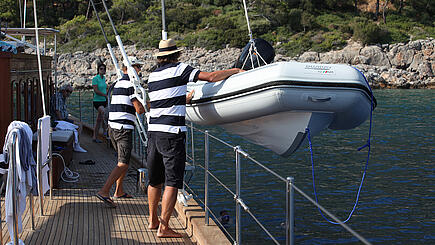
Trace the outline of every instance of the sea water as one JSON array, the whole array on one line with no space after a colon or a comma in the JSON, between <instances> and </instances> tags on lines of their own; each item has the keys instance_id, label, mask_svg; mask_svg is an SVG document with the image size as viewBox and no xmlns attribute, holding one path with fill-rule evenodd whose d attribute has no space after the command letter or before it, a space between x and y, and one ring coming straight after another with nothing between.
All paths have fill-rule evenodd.
<instances>
[{"instance_id":1,"label":"sea water","mask_svg":"<svg viewBox=\"0 0 435 245\"><path fill-rule=\"evenodd\" d=\"M372 132L370 157L357 208L347 225L374 244L435 244L435 145L434 90L374 90L378 105L373 114ZM366 163L368 148L356 150L367 143L369 124L369 120L356 129L341 131L327 130L312 138L314 161L314 177L318 200L321 205L341 220L346 220L354 205L358 189ZM260 221L281 243L285 243L285 183L250 161L242 158L242 179L241 198ZM208 128L210 133L228 141L232 145L239 145L255 159L283 177L293 177L296 186L314 199L312 166L308 144L302 145L294 155L283 158L264 148L248 143L240 137L230 135L218 128ZM295 198L295 244L359 244L360 242L342 227L328 223L311 203L296 193ZM234 151L210 138L210 170L235 193L235 168ZM231 231L230 235L235 239L235 204L231 194L210 178L210 205L214 213L218 214L222 210L228 210L233 222L225 226ZM242 244L273 244L273 242L246 212L242 211ZM199 196L203 196L204 175L202 170L197 170L190 182ZM200 134L194 144L200 148L204 142ZM199 163L203 163L203 157L198 152L196 158Z\"/></svg>"},{"instance_id":2,"label":"sea water","mask_svg":"<svg viewBox=\"0 0 435 245\"><path fill-rule=\"evenodd\" d=\"M435 171L435 147L434 90L374 90L378 105L373 114L373 118L370 157L364 182L355 212L347 224L366 239L375 244L435 244L435 193L434 189ZM356 150L366 144L368 138L369 120L356 129L341 131L327 130L316 136L312 137L314 176L318 202L330 212L341 220L345 220L354 206L358 189L366 164L368 149ZM247 159L242 158L241 167L241 198L256 217L281 244L285 244L285 183ZM251 144L239 136L230 135L218 127L202 128L234 146L239 145L254 158L284 178L293 177L296 186L314 199L312 166L308 144L302 145L296 153L289 157L281 157L267 149ZM356 238L339 225L331 224L322 217L317 208L299 194L295 192L295 244L361 244ZM235 154L232 149L210 138L210 168L212 173L235 194ZM214 179L210 177L209 195L210 209L219 217L219 211L227 210L231 220L225 226L231 239L235 239L235 204L232 193L219 185ZM267 235L246 212L242 210L242 244L274 244ZM192 177L186 179L199 199L204 200L204 171L197 166ZM203 166L204 158L204 136L195 132L195 163ZM82 105L88 112L82 112L82 117L92 124L92 106ZM78 105L73 98L72 104Z\"/></svg>"}]
</instances>

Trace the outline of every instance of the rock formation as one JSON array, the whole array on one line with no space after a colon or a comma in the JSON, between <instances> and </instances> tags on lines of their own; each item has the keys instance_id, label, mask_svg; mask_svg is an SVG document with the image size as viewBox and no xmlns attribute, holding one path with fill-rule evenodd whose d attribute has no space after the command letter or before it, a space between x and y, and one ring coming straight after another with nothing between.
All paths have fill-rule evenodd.
<instances>
[{"instance_id":1,"label":"rock formation","mask_svg":"<svg viewBox=\"0 0 435 245\"><path fill-rule=\"evenodd\" d=\"M300 62L329 63L342 63L355 66L363 72L373 88L435 88L435 39L413 41L403 45L403 43L366 46L350 41L348 45L342 50L326 52L327 53L306 52L297 57L286 57L282 55L277 55L274 61L287 61L292 60ZM92 78L96 73L97 60L102 60L107 66L107 79L110 84L116 80L116 74L108 49L98 49L93 52L87 53L81 51L58 55L58 84L69 83L78 88L90 88ZM180 60L198 68L203 71L211 71L230 68L234 63L241 52L238 48L227 48L215 51L211 51L199 48L185 49L181 56ZM125 46L127 55L134 55L145 62L141 75L145 79L155 66L155 61L153 54L158 50L144 50L138 49L134 46ZM121 60L120 52L114 47L116 57Z\"/></svg>"}]
</instances>

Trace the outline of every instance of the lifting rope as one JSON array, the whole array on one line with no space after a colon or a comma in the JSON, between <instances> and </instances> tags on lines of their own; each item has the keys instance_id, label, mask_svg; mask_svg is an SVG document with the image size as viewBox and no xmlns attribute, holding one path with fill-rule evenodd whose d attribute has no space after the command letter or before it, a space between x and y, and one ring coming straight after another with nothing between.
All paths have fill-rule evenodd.
<instances>
[{"instance_id":1,"label":"lifting rope","mask_svg":"<svg viewBox=\"0 0 435 245\"><path fill-rule=\"evenodd\" d=\"M352 68L356 69L363 77L370 91L371 95L371 101L370 120L368 136L368 139L366 144L358 148L357 151L359 151L368 146L368 149L365 166L359 187L357 193L354 205L346 220L342 221L345 223L349 221L357 207L361 191L368 167L370 157L371 149L371 144L372 122L372 117L374 105L373 103L374 99L373 97L373 93L369 84L364 74L354 67ZM317 194L316 190L315 181L313 153L311 138L310 132L309 128L306 128L306 131L308 139L311 159L312 171L312 181L315 198L316 202L319 203ZM328 219L318 207L318 209L321 215L325 220L332 224L339 225L341 223L334 222Z\"/></svg>"}]
</instances>

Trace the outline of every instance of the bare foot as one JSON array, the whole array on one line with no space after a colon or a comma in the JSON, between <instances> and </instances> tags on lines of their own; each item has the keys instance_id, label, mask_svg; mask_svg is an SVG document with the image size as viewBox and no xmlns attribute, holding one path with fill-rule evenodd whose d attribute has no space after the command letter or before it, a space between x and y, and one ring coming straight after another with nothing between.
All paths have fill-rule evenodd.
<instances>
[{"instance_id":1,"label":"bare foot","mask_svg":"<svg viewBox=\"0 0 435 245\"><path fill-rule=\"evenodd\" d=\"M168 226L168 228L164 230L159 227L157 234L157 237L162 238L181 238L182 236L182 235L174 231L170 228Z\"/></svg>"},{"instance_id":2,"label":"bare foot","mask_svg":"<svg viewBox=\"0 0 435 245\"><path fill-rule=\"evenodd\" d=\"M150 221L149 224L148 228L152 230L155 230L159 228L160 223L157 219L157 221Z\"/></svg>"}]
</instances>

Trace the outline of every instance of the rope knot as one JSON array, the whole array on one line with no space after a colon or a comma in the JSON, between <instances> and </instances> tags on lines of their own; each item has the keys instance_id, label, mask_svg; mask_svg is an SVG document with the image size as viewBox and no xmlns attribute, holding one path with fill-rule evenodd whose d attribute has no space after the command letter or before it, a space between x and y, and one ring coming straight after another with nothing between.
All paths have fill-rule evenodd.
<instances>
[{"instance_id":1,"label":"rope knot","mask_svg":"<svg viewBox=\"0 0 435 245\"><path fill-rule=\"evenodd\" d=\"M367 147L370 147L370 140L367 140L367 143L364 145L358 148L357 151L359 151Z\"/></svg>"}]
</instances>

